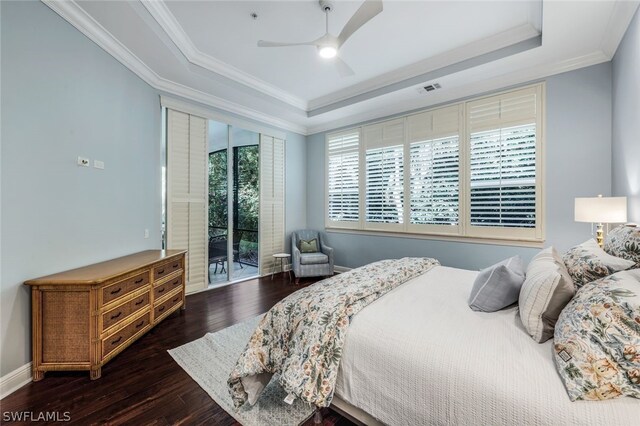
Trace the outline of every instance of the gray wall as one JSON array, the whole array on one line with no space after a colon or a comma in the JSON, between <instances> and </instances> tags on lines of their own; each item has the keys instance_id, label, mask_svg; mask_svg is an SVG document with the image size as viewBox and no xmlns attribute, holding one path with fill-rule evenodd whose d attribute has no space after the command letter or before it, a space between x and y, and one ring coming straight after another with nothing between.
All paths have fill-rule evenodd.
<instances>
[{"instance_id":1,"label":"gray wall","mask_svg":"<svg viewBox=\"0 0 640 426\"><path fill-rule=\"evenodd\" d=\"M160 248L161 184L161 112L158 92L149 86L40 2L2 2L0 6L1 48L1 177L0 346L0 377L30 361L30 298L24 280L151 248ZM286 200L286 228L288 233L306 225L306 139L301 134L286 133L286 190L289 195ZM81 168L76 165L77 155L104 161L107 169ZM150 239L144 239L144 229L150 229Z\"/></svg>"},{"instance_id":2,"label":"gray wall","mask_svg":"<svg viewBox=\"0 0 640 426\"><path fill-rule=\"evenodd\" d=\"M40 2L1 2L2 55L1 82L2 97L1 194L2 209L1 326L0 336L2 347L0 373L4 375L30 361L30 299L28 289L21 284L24 280L151 248L160 248L160 150L161 110L156 92ZM105 161L105 170L76 166L77 155ZM150 229L150 239L144 239L144 228Z\"/></svg>"},{"instance_id":3,"label":"gray wall","mask_svg":"<svg viewBox=\"0 0 640 426\"><path fill-rule=\"evenodd\" d=\"M628 197L628 221L640 223L640 11L637 11L613 59L613 106L612 151L613 195Z\"/></svg>"},{"instance_id":4,"label":"gray wall","mask_svg":"<svg viewBox=\"0 0 640 426\"><path fill-rule=\"evenodd\" d=\"M600 193L607 195L611 193L611 63L606 63L547 78L546 99L546 141L545 164L546 171L545 202L547 219L546 226L546 244L564 250L589 238L591 225L573 222L573 208L574 198L580 196L594 196ZM405 238L329 232L327 238L329 245L334 246L337 266L355 267L383 258L407 256L428 256L437 258L445 265L470 269L481 268L518 253L526 260L530 259L538 250L529 248ZM308 136L307 159L307 221L309 227L324 230L325 133Z\"/></svg>"}]
</instances>

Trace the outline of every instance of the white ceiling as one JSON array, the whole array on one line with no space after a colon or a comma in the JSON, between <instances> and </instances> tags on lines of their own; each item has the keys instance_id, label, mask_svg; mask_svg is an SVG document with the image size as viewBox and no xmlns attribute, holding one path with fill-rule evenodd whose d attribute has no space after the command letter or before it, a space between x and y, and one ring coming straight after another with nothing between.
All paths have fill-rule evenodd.
<instances>
[{"instance_id":1,"label":"white ceiling","mask_svg":"<svg viewBox=\"0 0 640 426\"><path fill-rule=\"evenodd\" d=\"M169 10L180 24L196 48L206 55L216 58L308 102L315 99L408 65L525 24L531 24L540 29L542 1L492 2L464 2L390 1L384 2L384 11L355 33L341 49L340 56L356 71L353 77L340 78L331 60L321 59L313 46L302 46L275 48L258 48L256 43L258 39L299 42L317 39L325 33L325 16L317 1L236 1L230 2L166 1ZM329 15L329 32L337 35L362 2L340 1ZM249 16L254 11L258 17L255 21Z\"/></svg>"},{"instance_id":2,"label":"white ceiling","mask_svg":"<svg viewBox=\"0 0 640 426\"><path fill-rule=\"evenodd\" d=\"M638 5L638 1L454 1L384 1L384 10L353 35L340 50L340 56L356 71L354 76L341 79L330 60L321 60L313 46L258 48L255 43L260 39L291 42L312 40L324 34L324 14L315 0L283 1L79 1L44 1L55 11L150 84L160 90L296 132L308 134L408 110L424 107L590 65L611 59ZM336 1L330 16L329 31L336 36L362 2ZM417 86L438 81L444 88L426 95L417 93ZM253 12L258 14L256 21L249 16Z\"/></svg>"}]
</instances>

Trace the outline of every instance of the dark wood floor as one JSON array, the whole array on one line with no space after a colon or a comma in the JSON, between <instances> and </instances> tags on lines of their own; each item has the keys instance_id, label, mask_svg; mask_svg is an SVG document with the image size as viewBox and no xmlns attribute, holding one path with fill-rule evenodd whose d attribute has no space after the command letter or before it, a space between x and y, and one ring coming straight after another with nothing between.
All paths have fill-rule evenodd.
<instances>
[{"instance_id":1,"label":"dark wood floor","mask_svg":"<svg viewBox=\"0 0 640 426\"><path fill-rule=\"evenodd\" d=\"M168 350L199 338L209 332L217 331L266 311L278 301L301 287L290 284L284 276L248 281L188 296L186 311L174 313L102 368L102 379L90 381L88 372L48 372L42 381L29 384L0 401L1 424L10 424L4 421L6 412L30 412L36 415L47 412L69 413L71 423L84 425L97 424L165 425L184 424L201 424L232 425L238 423L211 399L208 394L179 367L168 354ZM329 410L325 410L325 425L352 425L348 420ZM312 281L302 281L301 286L309 285Z\"/></svg>"}]
</instances>

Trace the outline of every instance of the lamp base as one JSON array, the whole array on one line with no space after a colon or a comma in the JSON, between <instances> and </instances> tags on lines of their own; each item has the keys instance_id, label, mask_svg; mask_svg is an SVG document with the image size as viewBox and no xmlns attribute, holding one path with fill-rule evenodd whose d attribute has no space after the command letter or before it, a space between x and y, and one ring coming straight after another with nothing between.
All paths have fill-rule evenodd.
<instances>
[{"instance_id":1,"label":"lamp base","mask_svg":"<svg viewBox=\"0 0 640 426\"><path fill-rule=\"evenodd\" d=\"M602 223L598 223L597 226L596 235L596 239L599 246L599 247L603 248L603 233L604 235L603 229L603 225Z\"/></svg>"}]
</instances>

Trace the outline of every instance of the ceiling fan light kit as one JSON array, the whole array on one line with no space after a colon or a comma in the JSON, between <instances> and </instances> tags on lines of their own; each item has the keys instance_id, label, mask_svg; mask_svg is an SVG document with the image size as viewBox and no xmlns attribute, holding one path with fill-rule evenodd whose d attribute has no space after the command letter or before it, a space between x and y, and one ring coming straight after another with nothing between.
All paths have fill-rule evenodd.
<instances>
[{"instance_id":1,"label":"ceiling fan light kit","mask_svg":"<svg viewBox=\"0 0 640 426\"><path fill-rule=\"evenodd\" d=\"M306 45L315 46L320 57L327 59L335 58L334 62L336 66L338 73L343 77L354 75L353 70L338 56L338 52L341 46L359 29L383 10L382 0L365 0L356 12L349 20L342 30L338 37L329 34L328 26L329 14L333 9L333 3L326 0L319 0L320 7L325 14L326 26L325 34L321 37L315 40L307 42L290 43L284 42L275 42L260 40L257 42L258 47L282 47Z\"/></svg>"},{"instance_id":2,"label":"ceiling fan light kit","mask_svg":"<svg viewBox=\"0 0 640 426\"><path fill-rule=\"evenodd\" d=\"M324 46L320 46L318 47L319 55L323 58L324 58L328 59L333 58L337 55L337 51L336 47L328 45Z\"/></svg>"}]
</instances>

